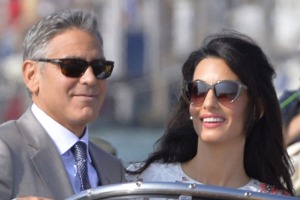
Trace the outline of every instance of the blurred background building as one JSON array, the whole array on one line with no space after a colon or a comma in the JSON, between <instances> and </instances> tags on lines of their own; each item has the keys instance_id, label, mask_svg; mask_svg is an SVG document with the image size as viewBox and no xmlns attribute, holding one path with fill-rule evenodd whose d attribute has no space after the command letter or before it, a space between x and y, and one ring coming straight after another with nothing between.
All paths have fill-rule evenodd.
<instances>
[{"instance_id":1,"label":"blurred background building","mask_svg":"<svg viewBox=\"0 0 300 200\"><path fill-rule=\"evenodd\" d=\"M92 135L106 139L117 149L117 155L126 161L144 159L152 148L154 141L162 134L167 116L173 104L177 100L180 90L181 66L192 51L199 48L204 37L212 33L218 32L224 29L233 29L248 35L256 41L268 55L276 70L275 85L279 96L286 89L297 89L300 85L300 15L300 0L112 0L0 0L0 111L0 122L18 118L30 103L21 75L22 53L22 41L27 30L31 25L43 17L55 11L72 8L78 8L92 10L97 14L104 40L104 49L107 59L116 61L113 75L108 80L108 92L105 104L100 114L99 120L91 125Z\"/></svg>"}]
</instances>

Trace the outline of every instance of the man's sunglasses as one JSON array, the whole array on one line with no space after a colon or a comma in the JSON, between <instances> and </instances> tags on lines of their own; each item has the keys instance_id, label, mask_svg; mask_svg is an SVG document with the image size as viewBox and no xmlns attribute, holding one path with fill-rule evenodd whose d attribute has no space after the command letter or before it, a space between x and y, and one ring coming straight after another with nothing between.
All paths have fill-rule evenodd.
<instances>
[{"instance_id":1,"label":"man's sunglasses","mask_svg":"<svg viewBox=\"0 0 300 200\"><path fill-rule=\"evenodd\" d=\"M247 86L237 81L228 80L218 81L217 83L213 84L208 84L203 81L199 80L194 80L196 81L189 82L184 85L183 90L183 96L187 102L192 104L195 105L202 105L205 99L207 94L210 89L214 91L213 92L218 101L222 103L232 103L239 98L240 95L243 89L247 90Z\"/></svg>"},{"instance_id":2,"label":"man's sunglasses","mask_svg":"<svg viewBox=\"0 0 300 200\"><path fill-rule=\"evenodd\" d=\"M42 58L40 59L33 59L34 61L41 62L46 62L54 64L60 67L61 69L62 74L63 74L68 77L77 78L81 77L85 72L89 66L91 66L93 70L93 72L97 79L105 79L109 77L113 71L114 63L113 61L108 61L103 59L99 59L95 60L89 62L82 59L73 58L57 59L46 59Z\"/></svg>"}]
</instances>

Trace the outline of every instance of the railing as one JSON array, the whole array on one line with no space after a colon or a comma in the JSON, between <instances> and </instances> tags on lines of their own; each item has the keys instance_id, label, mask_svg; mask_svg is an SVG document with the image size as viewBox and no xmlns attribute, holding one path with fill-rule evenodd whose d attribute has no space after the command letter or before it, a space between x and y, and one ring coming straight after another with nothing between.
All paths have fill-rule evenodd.
<instances>
[{"instance_id":1,"label":"railing","mask_svg":"<svg viewBox=\"0 0 300 200\"><path fill-rule=\"evenodd\" d=\"M214 186L201 185L181 183L152 182L139 182L133 183L124 183L101 186L97 188L93 189L86 190L76 194L64 200L130 200L153 200L151 199L160 200L166 199L179 200L295 200L299 198L278 195L274 195L262 193L253 192L245 190L237 189L226 188Z\"/></svg>"}]
</instances>

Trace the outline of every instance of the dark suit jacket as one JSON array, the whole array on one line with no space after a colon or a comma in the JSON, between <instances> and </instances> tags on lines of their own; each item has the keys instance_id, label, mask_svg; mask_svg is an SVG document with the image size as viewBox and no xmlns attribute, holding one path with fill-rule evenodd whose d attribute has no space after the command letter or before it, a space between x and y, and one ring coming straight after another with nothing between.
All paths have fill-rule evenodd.
<instances>
[{"instance_id":1,"label":"dark suit jacket","mask_svg":"<svg viewBox=\"0 0 300 200\"><path fill-rule=\"evenodd\" d=\"M10 121L5 123L0 126L0 200L12 199L16 197L29 195L46 197L58 200L64 199L74 194L72 186L62 160L53 141L52 140L37 120L29 108L18 120ZM124 182L124 168L120 160L105 152L94 144L89 141L89 152L91 156L93 164L100 177L101 186L102 185Z\"/></svg>"}]
</instances>

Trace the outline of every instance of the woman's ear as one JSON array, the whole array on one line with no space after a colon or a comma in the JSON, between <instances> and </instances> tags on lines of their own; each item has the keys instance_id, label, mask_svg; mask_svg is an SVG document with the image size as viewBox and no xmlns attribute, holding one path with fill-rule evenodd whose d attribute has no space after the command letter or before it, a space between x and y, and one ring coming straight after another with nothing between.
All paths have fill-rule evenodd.
<instances>
[{"instance_id":1,"label":"woman's ear","mask_svg":"<svg viewBox=\"0 0 300 200\"><path fill-rule=\"evenodd\" d=\"M264 110L262 109L260 113L259 118L260 120L262 118L264 114Z\"/></svg>"},{"instance_id":2,"label":"woman's ear","mask_svg":"<svg viewBox=\"0 0 300 200\"><path fill-rule=\"evenodd\" d=\"M262 118L264 114L264 107L262 102L260 98L259 100L259 104L255 107L255 115L258 120Z\"/></svg>"},{"instance_id":3,"label":"woman's ear","mask_svg":"<svg viewBox=\"0 0 300 200\"><path fill-rule=\"evenodd\" d=\"M37 62L30 60L26 60L23 62L22 69L23 79L25 84L29 91L33 94L33 93L37 93L39 89L39 84L38 80L39 72L39 67L37 63Z\"/></svg>"}]
</instances>

